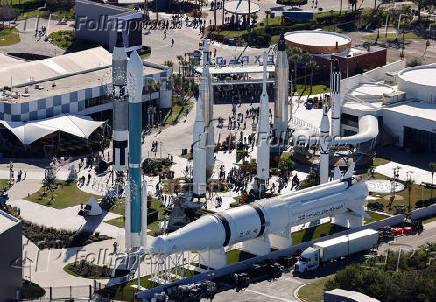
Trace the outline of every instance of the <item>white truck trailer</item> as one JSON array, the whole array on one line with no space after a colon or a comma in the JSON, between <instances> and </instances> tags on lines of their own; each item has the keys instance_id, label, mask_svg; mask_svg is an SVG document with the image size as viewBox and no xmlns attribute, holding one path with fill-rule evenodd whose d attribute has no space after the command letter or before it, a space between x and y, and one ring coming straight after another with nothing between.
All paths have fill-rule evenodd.
<instances>
[{"instance_id":1,"label":"white truck trailer","mask_svg":"<svg viewBox=\"0 0 436 302\"><path fill-rule=\"evenodd\" d=\"M366 229L360 231L341 236L321 242L314 243L313 247L309 247L303 251L298 261L295 265L294 270L302 273L308 271L313 271L317 269L321 263L334 259L360 252L375 247L378 241L378 231L371 229Z\"/></svg>"}]
</instances>

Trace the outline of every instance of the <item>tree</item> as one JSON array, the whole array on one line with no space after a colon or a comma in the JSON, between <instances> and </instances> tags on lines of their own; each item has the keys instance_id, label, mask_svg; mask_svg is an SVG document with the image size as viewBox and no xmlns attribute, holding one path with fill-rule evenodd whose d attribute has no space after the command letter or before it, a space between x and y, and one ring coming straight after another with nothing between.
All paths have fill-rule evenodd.
<instances>
[{"instance_id":1,"label":"tree","mask_svg":"<svg viewBox=\"0 0 436 302\"><path fill-rule=\"evenodd\" d=\"M183 60L183 56L179 55L177 56L178 64L178 73L179 77L181 73L180 71L180 68L184 59Z\"/></svg>"},{"instance_id":2,"label":"tree","mask_svg":"<svg viewBox=\"0 0 436 302\"><path fill-rule=\"evenodd\" d=\"M354 13L357 9L357 0L348 0L348 2L351 6L353 12L354 10Z\"/></svg>"},{"instance_id":3,"label":"tree","mask_svg":"<svg viewBox=\"0 0 436 302\"><path fill-rule=\"evenodd\" d=\"M270 25L269 24L269 17L271 13L271 11L265 11L266 17L266 26Z\"/></svg>"},{"instance_id":4,"label":"tree","mask_svg":"<svg viewBox=\"0 0 436 302\"><path fill-rule=\"evenodd\" d=\"M307 88L307 73L308 65L312 58L312 55L304 52L301 56L301 57L304 62L304 90L308 89Z\"/></svg>"},{"instance_id":5,"label":"tree","mask_svg":"<svg viewBox=\"0 0 436 302\"><path fill-rule=\"evenodd\" d=\"M436 5L436 1L434 0L413 0L413 2L417 4L418 16L418 21L421 21L421 12L423 8L425 8Z\"/></svg>"},{"instance_id":6,"label":"tree","mask_svg":"<svg viewBox=\"0 0 436 302\"><path fill-rule=\"evenodd\" d=\"M430 190L430 200L432 200L433 199L432 195L433 187L432 189L433 185L433 179L434 173L436 170L436 162L430 162L429 165L430 171L431 169L431 174L432 180L431 182L432 186Z\"/></svg>"},{"instance_id":7,"label":"tree","mask_svg":"<svg viewBox=\"0 0 436 302\"><path fill-rule=\"evenodd\" d=\"M164 65L171 68L172 66L173 68L173 62L168 60L164 62Z\"/></svg>"},{"instance_id":8,"label":"tree","mask_svg":"<svg viewBox=\"0 0 436 302\"><path fill-rule=\"evenodd\" d=\"M301 60L303 52L302 51L300 48L290 48L292 49L287 49L287 53L288 59L294 66L294 74L293 79L295 82L295 86L297 83L297 66L299 61Z\"/></svg>"},{"instance_id":9,"label":"tree","mask_svg":"<svg viewBox=\"0 0 436 302\"><path fill-rule=\"evenodd\" d=\"M405 186L408 190L408 211L410 214L411 208L411 195L412 185L414 184L414 180L410 178L406 180L404 184Z\"/></svg>"},{"instance_id":10,"label":"tree","mask_svg":"<svg viewBox=\"0 0 436 302\"><path fill-rule=\"evenodd\" d=\"M288 176L290 172L294 169L294 163L292 159L291 158L291 153L289 152L283 152L281 156L278 164L278 168L279 168L282 175L284 175Z\"/></svg>"},{"instance_id":11,"label":"tree","mask_svg":"<svg viewBox=\"0 0 436 302\"><path fill-rule=\"evenodd\" d=\"M308 64L308 66L310 70L310 90L309 95L313 94L312 93L313 87L313 74L315 69L317 69L318 65L315 61L311 59Z\"/></svg>"}]
</instances>

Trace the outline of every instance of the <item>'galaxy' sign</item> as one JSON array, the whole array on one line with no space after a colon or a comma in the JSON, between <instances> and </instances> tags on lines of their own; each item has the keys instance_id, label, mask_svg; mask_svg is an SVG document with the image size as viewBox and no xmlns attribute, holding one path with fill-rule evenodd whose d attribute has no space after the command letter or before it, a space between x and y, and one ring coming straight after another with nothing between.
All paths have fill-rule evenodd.
<instances>
[{"instance_id":1,"label":"'galaxy' sign","mask_svg":"<svg viewBox=\"0 0 436 302\"><path fill-rule=\"evenodd\" d=\"M262 62L261 60L262 56L263 55L258 55L260 56L254 56L250 58L250 56L241 56L239 61L237 57L233 57L235 58L231 60L230 59L228 64L230 65L246 64L250 64L251 61L254 65L258 64L259 66ZM216 57L215 62L215 64L220 66L225 65L227 64L226 58L225 60L224 57ZM268 64L274 64L274 55L268 55Z\"/></svg>"}]
</instances>

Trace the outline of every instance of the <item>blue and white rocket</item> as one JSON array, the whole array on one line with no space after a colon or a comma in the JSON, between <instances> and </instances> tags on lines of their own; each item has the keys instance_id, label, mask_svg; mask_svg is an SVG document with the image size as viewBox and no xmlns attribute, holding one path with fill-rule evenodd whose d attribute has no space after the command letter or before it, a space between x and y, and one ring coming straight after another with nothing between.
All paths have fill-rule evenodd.
<instances>
[{"instance_id":1,"label":"blue and white rocket","mask_svg":"<svg viewBox=\"0 0 436 302\"><path fill-rule=\"evenodd\" d=\"M142 124L142 101L143 79L143 63L136 51L131 53L130 58L127 64L127 84L129 100L129 155L128 159L129 171L129 181L126 199L126 249L129 250L138 248L146 245L147 227L147 199L146 182L142 180L141 162L142 156L141 140Z\"/></svg>"},{"instance_id":2,"label":"blue and white rocket","mask_svg":"<svg viewBox=\"0 0 436 302\"><path fill-rule=\"evenodd\" d=\"M270 175L270 133L269 110L269 97L268 97L266 81L267 81L267 54L268 53L264 52L263 59L263 89L262 94L260 99L259 118L257 132L257 162L256 189L260 191L265 191L265 182L269 179Z\"/></svg>"}]
</instances>

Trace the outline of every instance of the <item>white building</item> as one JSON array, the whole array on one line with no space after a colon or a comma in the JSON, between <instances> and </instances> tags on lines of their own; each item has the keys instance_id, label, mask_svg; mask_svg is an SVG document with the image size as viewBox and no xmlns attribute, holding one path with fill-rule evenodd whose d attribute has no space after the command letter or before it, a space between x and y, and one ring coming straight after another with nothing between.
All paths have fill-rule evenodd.
<instances>
[{"instance_id":1,"label":"white building","mask_svg":"<svg viewBox=\"0 0 436 302\"><path fill-rule=\"evenodd\" d=\"M389 142L399 147L412 151L426 151L436 153L436 64L409 68L404 68L404 61L398 61L379 68L342 80L341 85L342 104L341 125L341 134L347 136L358 132L358 118L365 114L372 114L378 117L380 129L383 129L378 141L384 143Z\"/></svg>"}]
</instances>

